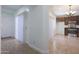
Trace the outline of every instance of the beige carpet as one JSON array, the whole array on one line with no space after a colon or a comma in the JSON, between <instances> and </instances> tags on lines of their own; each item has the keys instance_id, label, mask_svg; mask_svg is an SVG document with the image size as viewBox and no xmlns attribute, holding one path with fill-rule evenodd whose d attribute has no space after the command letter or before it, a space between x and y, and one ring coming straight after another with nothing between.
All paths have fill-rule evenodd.
<instances>
[{"instance_id":1,"label":"beige carpet","mask_svg":"<svg viewBox=\"0 0 79 59\"><path fill-rule=\"evenodd\" d=\"M21 43L17 41L16 40L11 38L6 38L8 39L2 39L1 42L1 53L4 54L38 54L39 52L33 49L26 44Z\"/></svg>"}]
</instances>

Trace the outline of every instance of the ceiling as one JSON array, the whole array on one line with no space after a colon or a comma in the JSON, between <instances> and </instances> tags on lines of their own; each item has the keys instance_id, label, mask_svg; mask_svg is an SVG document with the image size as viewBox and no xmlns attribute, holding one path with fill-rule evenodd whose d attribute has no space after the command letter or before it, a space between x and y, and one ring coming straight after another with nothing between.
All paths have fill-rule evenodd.
<instances>
[{"instance_id":1,"label":"ceiling","mask_svg":"<svg viewBox=\"0 0 79 59\"><path fill-rule=\"evenodd\" d=\"M53 14L57 16L65 16L66 14L65 13L69 11L69 6L67 5L51 5L50 7ZM79 15L79 5L72 5L72 10L77 12L73 15L76 16L74 15Z\"/></svg>"},{"instance_id":2,"label":"ceiling","mask_svg":"<svg viewBox=\"0 0 79 59\"><path fill-rule=\"evenodd\" d=\"M2 5L2 12L10 14L15 14L18 9L22 7L22 5Z\"/></svg>"},{"instance_id":3,"label":"ceiling","mask_svg":"<svg viewBox=\"0 0 79 59\"><path fill-rule=\"evenodd\" d=\"M8 13L16 13L16 11L22 7L26 7L31 9L32 8L36 6L34 5L2 5L2 11Z\"/></svg>"},{"instance_id":4,"label":"ceiling","mask_svg":"<svg viewBox=\"0 0 79 59\"><path fill-rule=\"evenodd\" d=\"M23 6L21 5L3 5L2 8L5 9L15 11Z\"/></svg>"},{"instance_id":5,"label":"ceiling","mask_svg":"<svg viewBox=\"0 0 79 59\"><path fill-rule=\"evenodd\" d=\"M68 12L69 8L69 6L67 5L51 5L50 8L52 12L55 16L65 16L65 13ZM13 13L19 9L20 8L24 6L28 8L30 7L31 8L35 7L35 5L2 5L2 11L10 12L11 13L12 12ZM79 5L72 5L72 10L77 12L76 13L75 15L74 13L74 17L76 15L79 15Z\"/></svg>"}]
</instances>

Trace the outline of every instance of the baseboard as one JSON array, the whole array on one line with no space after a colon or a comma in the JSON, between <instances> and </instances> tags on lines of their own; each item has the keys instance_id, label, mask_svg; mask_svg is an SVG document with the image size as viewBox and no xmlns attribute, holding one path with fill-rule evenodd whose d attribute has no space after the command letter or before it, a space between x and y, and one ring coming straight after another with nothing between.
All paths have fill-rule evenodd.
<instances>
[{"instance_id":1,"label":"baseboard","mask_svg":"<svg viewBox=\"0 0 79 59\"><path fill-rule=\"evenodd\" d=\"M5 37L1 37L1 39L5 39L10 38L15 39L15 37L11 36L7 36Z\"/></svg>"},{"instance_id":2,"label":"baseboard","mask_svg":"<svg viewBox=\"0 0 79 59\"><path fill-rule=\"evenodd\" d=\"M31 44L28 42L26 42L30 47L38 51L39 53L43 54L47 54L49 53L45 50L42 50L38 48L32 44Z\"/></svg>"}]
</instances>

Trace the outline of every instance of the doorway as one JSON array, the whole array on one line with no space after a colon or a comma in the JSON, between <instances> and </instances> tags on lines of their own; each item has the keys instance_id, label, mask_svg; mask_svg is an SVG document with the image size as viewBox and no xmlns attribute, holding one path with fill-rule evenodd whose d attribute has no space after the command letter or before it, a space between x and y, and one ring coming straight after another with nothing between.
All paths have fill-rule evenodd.
<instances>
[{"instance_id":1,"label":"doorway","mask_svg":"<svg viewBox=\"0 0 79 59\"><path fill-rule=\"evenodd\" d=\"M18 41L23 42L24 41L23 38L23 30L24 24L23 26L24 21L24 17L21 13L21 15L16 16L15 23L15 37Z\"/></svg>"}]
</instances>

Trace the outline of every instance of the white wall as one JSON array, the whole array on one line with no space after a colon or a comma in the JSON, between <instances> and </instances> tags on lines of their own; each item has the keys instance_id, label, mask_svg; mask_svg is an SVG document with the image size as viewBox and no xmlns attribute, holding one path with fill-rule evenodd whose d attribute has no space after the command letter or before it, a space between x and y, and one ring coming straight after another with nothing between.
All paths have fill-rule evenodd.
<instances>
[{"instance_id":1,"label":"white wall","mask_svg":"<svg viewBox=\"0 0 79 59\"><path fill-rule=\"evenodd\" d=\"M26 44L26 40L28 43L29 39L29 36L30 38L29 33L29 23L30 25L29 21L29 17L31 16L28 15L30 14L25 11L23 14L24 16L24 24L23 28L24 26L23 32L24 30L23 35L24 33L24 37L23 37Z\"/></svg>"},{"instance_id":2,"label":"white wall","mask_svg":"<svg viewBox=\"0 0 79 59\"><path fill-rule=\"evenodd\" d=\"M1 5L0 7L0 55L1 53Z\"/></svg>"},{"instance_id":3,"label":"white wall","mask_svg":"<svg viewBox=\"0 0 79 59\"><path fill-rule=\"evenodd\" d=\"M56 29L56 33L59 34L64 35L64 29L65 27L64 22L57 22L56 26L57 24Z\"/></svg>"},{"instance_id":4,"label":"white wall","mask_svg":"<svg viewBox=\"0 0 79 59\"><path fill-rule=\"evenodd\" d=\"M38 50L38 51L40 51L41 53L48 53L48 25L50 24L48 23L48 14L47 13L48 13L47 8L46 6L37 6L37 7L35 7L34 9L29 12L29 13L27 13L26 21L27 20L25 24L25 27L27 27L27 29L25 29L26 30L26 35L25 36L26 39L25 40L32 47ZM28 35L27 35L27 32L28 32ZM28 36L28 38L27 37ZM28 24L28 25L27 24ZM27 35L27 36L26 36Z\"/></svg>"},{"instance_id":5,"label":"white wall","mask_svg":"<svg viewBox=\"0 0 79 59\"><path fill-rule=\"evenodd\" d=\"M20 12L23 11L25 15L24 16L25 18L24 18L24 39L27 44L33 48L41 52L41 53L48 53L48 39L49 39L49 33L48 33L49 28L48 27L49 27L49 20L48 20L48 7L47 6L35 6L34 8L31 8L30 12L27 12L25 11L25 12L23 11L23 9L18 11L16 15L19 14ZM26 12L26 13L25 13Z\"/></svg>"},{"instance_id":6,"label":"white wall","mask_svg":"<svg viewBox=\"0 0 79 59\"><path fill-rule=\"evenodd\" d=\"M0 7L0 39L1 37L1 5Z\"/></svg>"},{"instance_id":7,"label":"white wall","mask_svg":"<svg viewBox=\"0 0 79 59\"><path fill-rule=\"evenodd\" d=\"M2 18L1 23L2 21L1 30L1 37L5 37L10 36L14 37L15 31L14 33L15 29L15 24L14 15L9 13L3 12L2 13Z\"/></svg>"},{"instance_id":8,"label":"white wall","mask_svg":"<svg viewBox=\"0 0 79 59\"><path fill-rule=\"evenodd\" d=\"M51 13L53 12L49 12L49 37L50 39L55 35L56 31L56 16Z\"/></svg>"},{"instance_id":9,"label":"white wall","mask_svg":"<svg viewBox=\"0 0 79 59\"><path fill-rule=\"evenodd\" d=\"M48 45L49 33L49 23L48 10L48 6L43 6L45 5L41 6L43 10L42 9L43 16L42 14L43 18L44 19L40 19L43 20L43 39L41 40L42 44L42 47L44 48L42 48L45 54L47 51L47 54L49 50L48 49ZM39 9L38 8L38 10L39 10ZM41 14L40 13L40 15L41 15ZM40 18L40 17L39 16L39 18ZM41 44L41 43L40 42L40 44Z\"/></svg>"}]
</instances>

